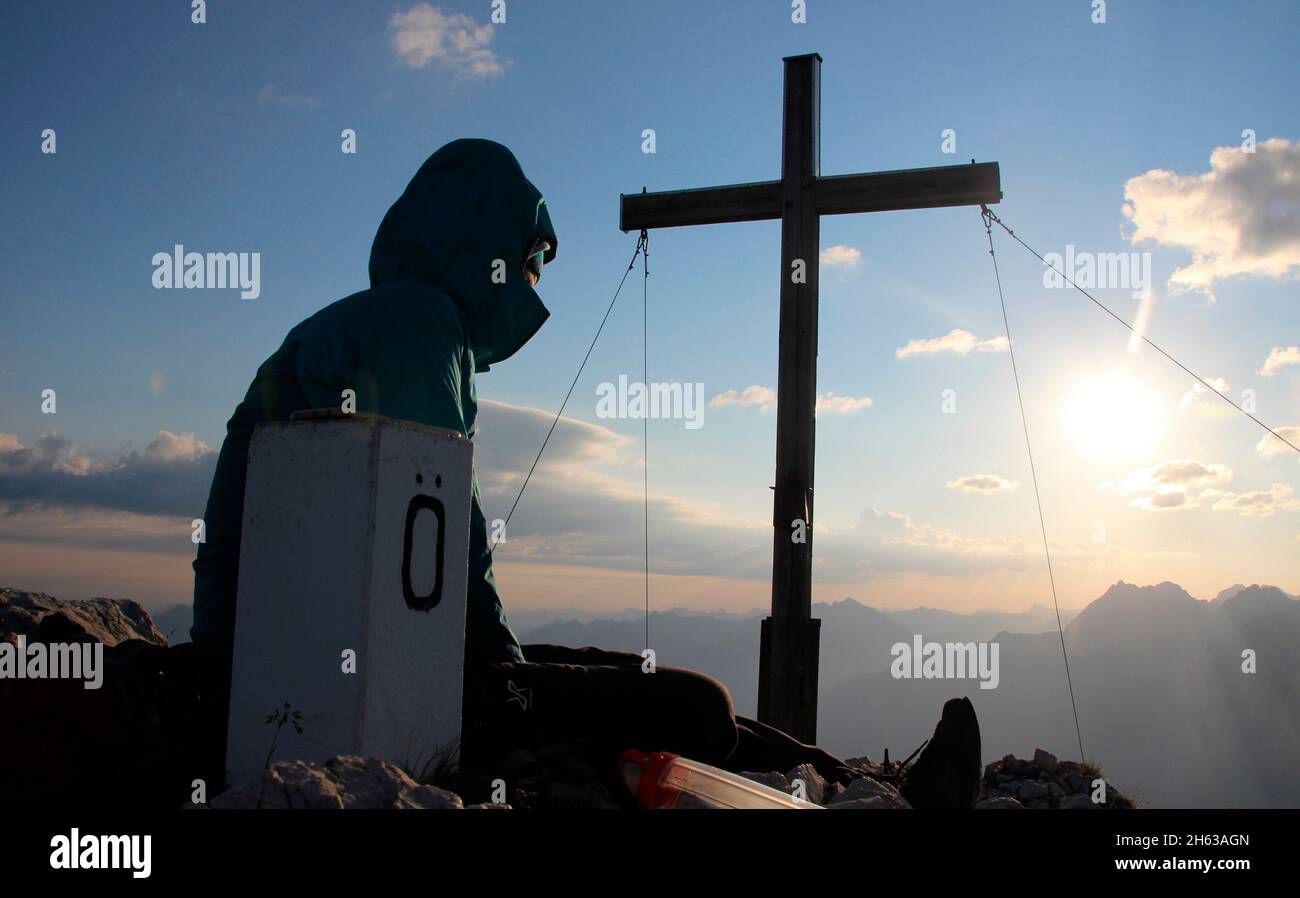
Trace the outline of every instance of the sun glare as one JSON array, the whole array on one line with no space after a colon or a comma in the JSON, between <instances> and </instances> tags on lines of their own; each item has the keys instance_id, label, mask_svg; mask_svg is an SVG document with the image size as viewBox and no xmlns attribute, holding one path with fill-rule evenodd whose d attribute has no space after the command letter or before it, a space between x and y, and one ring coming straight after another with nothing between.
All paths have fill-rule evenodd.
<instances>
[{"instance_id":1,"label":"sun glare","mask_svg":"<svg viewBox=\"0 0 1300 898\"><path fill-rule=\"evenodd\" d=\"M1113 373L1083 379L1075 384L1063 408L1065 429L1080 450L1092 456L1112 461L1146 456L1150 454L1159 435L1164 415L1163 408L1156 395L1146 384L1125 374Z\"/></svg>"}]
</instances>

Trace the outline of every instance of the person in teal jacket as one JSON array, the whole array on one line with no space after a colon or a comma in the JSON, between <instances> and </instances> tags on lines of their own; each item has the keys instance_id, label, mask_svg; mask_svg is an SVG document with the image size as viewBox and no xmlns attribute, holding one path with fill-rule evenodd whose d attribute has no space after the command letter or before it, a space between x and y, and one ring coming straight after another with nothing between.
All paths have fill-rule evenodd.
<instances>
[{"instance_id":1,"label":"person in teal jacket","mask_svg":"<svg viewBox=\"0 0 1300 898\"><path fill-rule=\"evenodd\" d=\"M558 243L545 200L507 148L489 140L463 139L448 143L428 158L384 217L373 243L369 264L370 287L329 305L291 330L278 350L260 366L250 387L228 423L204 514L206 535L195 560L194 624L189 634L196 648L228 662L233 646L240 540L249 440L256 424L287 419L296 410L341 406L344 389L356 390L356 410L448 428L473 439L476 416L475 373L515 355L550 315L534 288L544 263L555 259ZM465 662L524 661L520 644L508 624L493 577L477 478L472 491Z\"/></svg>"},{"instance_id":2,"label":"person in teal jacket","mask_svg":"<svg viewBox=\"0 0 1300 898\"><path fill-rule=\"evenodd\" d=\"M248 449L254 426L309 408L340 408L345 390L355 390L356 410L455 430L473 439L477 408L474 374L513 356L550 316L535 290L544 264L555 259L558 243L545 200L506 147L487 140L461 139L443 146L424 163L379 225L369 260L370 288L333 303L293 328L278 349L263 363L228 424L204 514L206 541L198 545L191 650L201 671L200 766L206 777L224 780L224 755ZM650 677L639 654L536 644L522 647L508 623L495 583L476 476L472 487L461 765L492 772L516 749L580 742L597 752L593 760L612 776L620 751L631 746L674 752L736 770L783 770L810 762L827 777L847 782L854 774L843 762L770 726L736 715L727 687L700 672L660 665ZM977 746L959 786L979 774Z\"/></svg>"}]
</instances>

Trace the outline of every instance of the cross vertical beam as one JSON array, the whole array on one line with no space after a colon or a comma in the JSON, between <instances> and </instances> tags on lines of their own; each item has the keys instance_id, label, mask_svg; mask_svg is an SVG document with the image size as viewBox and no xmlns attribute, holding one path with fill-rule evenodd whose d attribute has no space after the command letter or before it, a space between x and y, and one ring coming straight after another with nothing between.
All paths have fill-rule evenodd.
<instances>
[{"instance_id":1,"label":"cross vertical beam","mask_svg":"<svg viewBox=\"0 0 1300 898\"><path fill-rule=\"evenodd\" d=\"M772 614L762 622L758 718L808 743L815 742L820 622L811 618L812 539L818 297L819 216L999 203L1002 196L997 162L820 177L819 168L820 55L785 58L782 180L620 196L620 227L623 231L747 221L782 220L776 475L774 484ZM791 524L802 520L802 534Z\"/></svg>"},{"instance_id":2,"label":"cross vertical beam","mask_svg":"<svg viewBox=\"0 0 1300 898\"><path fill-rule=\"evenodd\" d=\"M781 269L776 458L773 505L773 557L771 616L762 621L758 705L758 719L807 743L815 743L820 621L811 619L812 536L818 312L819 222L815 187L819 176L820 84L821 56L814 54L785 58L782 166Z\"/></svg>"}]
</instances>

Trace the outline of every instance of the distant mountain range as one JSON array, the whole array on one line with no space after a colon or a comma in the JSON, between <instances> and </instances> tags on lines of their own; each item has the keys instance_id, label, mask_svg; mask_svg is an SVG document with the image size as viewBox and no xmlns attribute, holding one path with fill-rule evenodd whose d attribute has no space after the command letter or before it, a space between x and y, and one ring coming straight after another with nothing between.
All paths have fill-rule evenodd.
<instances>
[{"instance_id":1,"label":"distant mountain range","mask_svg":"<svg viewBox=\"0 0 1300 898\"><path fill-rule=\"evenodd\" d=\"M967 614L924 608L902 611L880 611L848 598L836 603L815 603L812 615L821 620L819 691L863 675L887 672L891 660L890 649L896 642L911 642L914 633L921 632L929 639L986 641L1000 632L1040 633L1056 629L1055 612L1041 605L1020 613L986 612ZM754 717L757 707L758 654L761 620L767 613L757 610L743 614L715 615L676 609L649 615L650 644L660 665L684 667L707 673L728 686L738 713ZM583 619L566 618L559 612L530 612L552 618L529 628L525 623L527 613L509 612L511 623L522 642L600 647L635 652L645 648L646 617L643 610L632 609L609 616L583 615Z\"/></svg>"},{"instance_id":2,"label":"distant mountain range","mask_svg":"<svg viewBox=\"0 0 1300 898\"><path fill-rule=\"evenodd\" d=\"M1163 807L1300 807L1300 775L1295 766L1300 744L1300 601L1271 586L1234 587L1211 601L1198 601L1172 582L1143 588L1119 582L1085 609L1064 631L1085 749L1126 792ZM1000 636L1001 684L997 690L968 692L982 721L985 759L1046 744L1077 757L1077 747L1059 636ZM915 731L924 736L932 714L925 711L953 693L951 681L901 681L877 677L839 683L821 695L825 742L844 745L862 730L854 721L880 720L886 745ZM1243 673L1243 651L1254 651L1256 673Z\"/></svg>"},{"instance_id":3,"label":"distant mountain range","mask_svg":"<svg viewBox=\"0 0 1300 898\"><path fill-rule=\"evenodd\" d=\"M158 630L167 638L169 643L176 644L189 641L189 631L193 621L193 613L191 604L175 604L150 613Z\"/></svg>"}]
</instances>

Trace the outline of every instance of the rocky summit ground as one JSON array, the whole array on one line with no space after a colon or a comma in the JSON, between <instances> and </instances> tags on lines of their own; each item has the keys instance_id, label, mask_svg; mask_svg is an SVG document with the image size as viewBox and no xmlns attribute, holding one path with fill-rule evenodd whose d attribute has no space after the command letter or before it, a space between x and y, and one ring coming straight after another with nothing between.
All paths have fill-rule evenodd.
<instances>
[{"instance_id":1,"label":"rocky summit ground","mask_svg":"<svg viewBox=\"0 0 1300 898\"><path fill-rule=\"evenodd\" d=\"M1098 781L1105 780L1100 770L1094 765L1062 760L1040 748L1035 750L1032 759L1025 760L1009 755L986 766L982 780L978 809L1132 809L1136 804L1107 781L1104 787L1104 800L1095 802L1094 795L1102 796Z\"/></svg>"},{"instance_id":2,"label":"rocky summit ground","mask_svg":"<svg viewBox=\"0 0 1300 898\"><path fill-rule=\"evenodd\" d=\"M323 763L289 760L273 763L257 781L234 785L203 805L210 808L625 809L637 806L623 785L597 775L596 762L575 745L557 745L535 750L518 750L505 759L500 776L511 785L504 801L494 782L462 776L451 770L409 771L375 758L337 756ZM22 763L32 774L27 792L49 798L57 783L41 781L41 770L57 771L68 795L83 791L74 774L85 751L131 761L133 793L139 799L138 784L155 777L177 755L177 747L158 743L156 721L144 713L157 701L157 684L133 691L122 687L85 694L76 683L27 684L9 703L28 738L11 744L13 764ZM47 594L0 588L0 638L14 645L20 635L31 642L94 641L117 650L166 652L167 641L142 605L127 599L60 600ZM1092 802L1097 768L1062 760L1039 748L1030 761L1008 756L985 767L980 786L978 808L1114 808L1135 806L1108 783L1105 802ZM850 757L845 765L863 774L846 785L827 781L809 764L791 770L746 772L742 776L829 809L911 809L900 790L905 765ZM75 733L59 730L59 716L40 712L68 705L55 700L59 698L95 701L79 707L93 719L94 746L76 745ZM189 782L183 771L171 771L173 778ZM50 746L67 746L66 757ZM78 722L63 720L64 729ZM680 808L695 804L683 799Z\"/></svg>"},{"instance_id":3,"label":"rocky summit ground","mask_svg":"<svg viewBox=\"0 0 1300 898\"><path fill-rule=\"evenodd\" d=\"M614 796L596 781L592 772L570 766L570 778L556 777L522 779L512 792L514 803L488 801L469 803L453 790L430 784L421 784L396 765L376 759L340 755L323 763L308 763L297 760L277 762L269 767L261 779L235 786L212 799L205 807L216 809L505 809L517 808L617 809L626 805L621 796ZM749 779L791 793L799 780L808 801L832 809L907 809L911 807L893 786L864 776L847 786L827 783L810 765L802 765L786 773L745 773ZM677 802L679 808L696 808L708 806L688 799Z\"/></svg>"},{"instance_id":4,"label":"rocky summit ground","mask_svg":"<svg viewBox=\"0 0 1300 898\"><path fill-rule=\"evenodd\" d=\"M372 758L341 755L321 764L295 760L278 762L270 767L262 779L237 786L212 799L206 807L218 809L519 809L617 809L628 805L622 796L611 795L580 762L564 763L568 776L547 770L531 755L515 757L510 767L532 771L518 782L511 794L513 802L499 801L468 802L451 789L420 783L396 765ZM1063 809L1133 808L1133 802L1108 784L1106 802L1094 803L1091 797L1097 768L1069 761L1061 761L1039 748L1032 759L1022 760L1009 755L986 766L978 809L1058 808ZM867 776L845 785L827 782L809 764L785 772L750 772L741 774L759 783L792 794L797 786L809 802L832 810L910 809L910 805L891 784ZM677 805L683 808L697 808L705 805L687 799Z\"/></svg>"},{"instance_id":5,"label":"rocky summit ground","mask_svg":"<svg viewBox=\"0 0 1300 898\"><path fill-rule=\"evenodd\" d=\"M87 638L111 647L125 641L136 639L162 646L167 645L167 639L155 626L149 613L141 604L129 599L94 598L82 601L63 601L47 594L0 587L0 639L16 645L18 636L26 636L29 642L77 641Z\"/></svg>"}]
</instances>

